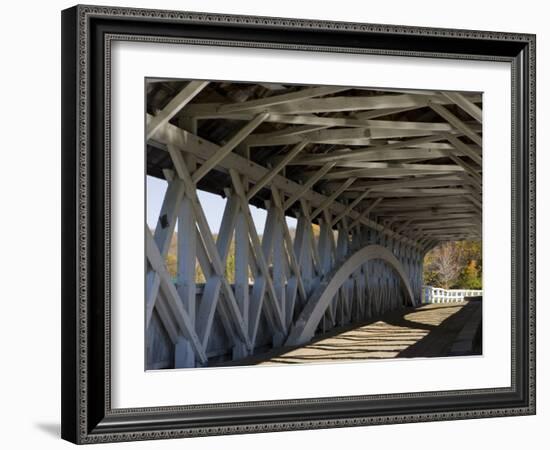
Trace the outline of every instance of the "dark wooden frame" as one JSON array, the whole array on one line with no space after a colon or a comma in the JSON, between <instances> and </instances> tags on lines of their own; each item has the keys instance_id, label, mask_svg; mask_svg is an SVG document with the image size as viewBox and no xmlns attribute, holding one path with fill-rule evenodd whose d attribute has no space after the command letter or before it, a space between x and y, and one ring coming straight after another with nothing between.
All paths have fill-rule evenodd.
<instances>
[{"instance_id":1,"label":"dark wooden frame","mask_svg":"<svg viewBox=\"0 0 550 450\"><path fill-rule=\"evenodd\" d=\"M524 34L317 21L89 6L76 6L62 12L62 437L76 443L87 443L364 425L535 414L535 35ZM110 42L117 39L163 42L192 42L219 45L446 58L509 61L512 66L512 381L511 387L412 394L375 395L225 404L127 409L112 409L110 401L110 268L109 137Z\"/></svg>"}]
</instances>

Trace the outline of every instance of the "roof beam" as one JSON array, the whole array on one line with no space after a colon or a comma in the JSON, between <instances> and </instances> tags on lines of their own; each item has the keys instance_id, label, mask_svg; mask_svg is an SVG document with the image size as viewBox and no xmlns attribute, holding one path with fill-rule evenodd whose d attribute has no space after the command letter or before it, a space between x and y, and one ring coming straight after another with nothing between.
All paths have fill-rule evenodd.
<instances>
[{"instance_id":1,"label":"roof beam","mask_svg":"<svg viewBox=\"0 0 550 450\"><path fill-rule=\"evenodd\" d=\"M466 169L457 165L439 165L396 163L373 162L361 163L360 168L337 170L331 172L324 175L324 179L338 179L351 177L378 177L376 176L393 177L406 176L418 174L426 174L445 173L462 172ZM302 174L306 177L311 176L312 171L307 171ZM336 162L331 163L334 166Z\"/></svg>"},{"instance_id":2,"label":"roof beam","mask_svg":"<svg viewBox=\"0 0 550 450\"><path fill-rule=\"evenodd\" d=\"M435 221L436 220L428 222L423 222L422 227L425 230L437 229L452 228L475 227L479 227L479 223L468 220L447 220Z\"/></svg>"},{"instance_id":3,"label":"roof beam","mask_svg":"<svg viewBox=\"0 0 550 450\"><path fill-rule=\"evenodd\" d=\"M335 200L352 184L356 181L356 178L351 177L343 183L332 193L323 202L311 215L311 218L314 219L324 210Z\"/></svg>"},{"instance_id":4,"label":"roof beam","mask_svg":"<svg viewBox=\"0 0 550 450\"><path fill-rule=\"evenodd\" d=\"M331 227L333 227L341 220L346 216L348 215L350 211L369 195L370 191L367 190L361 194L354 200L348 205L346 207L331 223Z\"/></svg>"},{"instance_id":5,"label":"roof beam","mask_svg":"<svg viewBox=\"0 0 550 450\"><path fill-rule=\"evenodd\" d=\"M380 109L360 112L354 114L354 117L358 119L374 119L378 117L382 117L395 114L409 111L414 109L418 109L416 105L412 106Z\"/></svg>"},{"instance_id":6,"label":"roof beam","mask_svg":"<svg viewBox=\"0 0 550 450\"><path fill-rule=\"evenodd\" d=\"M250 112L258 112L266 110L268 108L287 103L341 92L350 89L349 87L320 86L322 87L305 88L294 92L267 97L233 104L226 104L219 106L218 111L221 113L226 113L241 112L245 111Z\"/></svg>"},{"instance_id":7,"label":"roof beam","mask_svg":"<svg viewBox=\"0 0 550 450\"><path fill-rule=\"evenodd\" d=\"M306 141L302 141L296 145L268 172L251 188L247 194L247 200L249 200L253 197L275 177L283 168L307 146L308 142Z\"/></svg>"},{"instance_id":8,"label":"roof beam","mask_svg":"<svg viewBox=\"0 0 550 450\"><path fill-rule=\"evenodd\" d=\"M464 178L458 175L442 176L437 174L433 175L407 178L399 180L365 181L355 183L348 188L347 191L361 191L365 189L370 189L373 191L381 191L405 188L414 188L443 187L462 185L465 183ZM330 188L336 183L331 183L326 187Z\"/></svg>"},{"instance_id":9,"label":"roof beam","mask_svg":"<svg viewBox=\"0 0 550 450\"><path fill-rule=\"evenodd\" d=\"M473 219L479 219L479 215L474 212L467 213L469 212L462 213L454 212L440 214L434 213L430 211L416 211L413 213L405 213L397 212L394 214L390 213L386 216L384 214L380 214L379 217L384 217L388 217L389 215L404 219L408 218L412 218L413 223L419 223L427 221L430 222L436 220L447 220L466 219L464 218Z\"/></svg>"},{"instance_id":10,"label":"roof beam","mask_svg":"<svg viewBox=\"0 0 550 450\"><path fill-rule=\"evenodd\" d=\"M314 131L327 128L326 126L314 125L301 125L299 126L293 126L287 127L283 129L271 132L265 133L255 133L250 135L246 140L246 144L253 147L256 143L263 142L267 141L272 138L278 138L296 136Z\"/></svg>"},{"instance_id":11,"label":"roof beam","mask_svg":"<svg viewBox=\"0 0 550 450\"><path fill-rule=\"evenodd\" d=\"M303 114L327 112L371 110L401 108L418 108L427 107L429 100L435 104L451 104L455 102L439 94L422 98L409 94L396 95L357 96L353 97L343 96L315 99L307 99L290 102L286 102L262 109L274 114ZM186 109L186 114L203 119L224 117L231 113L219 111L225 104L217 103L205 103L201 104L190 104ZM481 97L478 93L466 97L472 101L480 101Z\"/></svg>"},{"instance_id":12,"label":"roof beam","mask_svg":"<svg viewBox=\"0 0 550 450\"><path fill-rule=\"evenodd\" d=\"M404 161L413 159L418 160L426 160L444 158L448 157L450 150L418 149L408 149L382 150L373 150L364 154L357 161L353 161L344 159L336 162L336 166L343 167L350 167L357 163L383 161ZM315 160L315 154L305 154L291 163L294 165L320 165L324 163ZM463 151L457 151L454 153L463 156L467 155Z\"/></svg>"},{"instance_id":13,"label":"roof beam","mask_svg":"<svg viewBox=\"0 0 550 450\"><path fill-rule=\"evenodd\" d=\"M173 117L199 93L208 85L209 81L190 81L161 111L156 114L147 127L147 140L163 125L169 121Z\"/></svg>"},{"instance_id":14,"label":"roof beam","mask_svg":"<svg viewBox=\"0 0 550 450\"><path fill-rule=\"evenodd\" d=\"M385 209L382 207L377 208L374 212L376 216L382 218L391 216L392 217L398 217L402 218L409 217L413 217L419 220L431 220L442 217L452 217L464 214L473 215L481 219L481 217L477 209L476 210L472 204L466 204L461 206L439 209L429 206L423 206L413 209L408 209L404 207Z\"/></svg>"},{"instance_id":15,"label":"roof beam","mask_svg":"<svg viewBox=\"0 0 550 450\"><path fill-rule=\"evenodd\" d=\"M403 94L401 95L388 95L366 96L349 97L345 96L341 97L334 97L319 99L311 99L299 101L278 105L270 108L270 112L276 113L295 114L348 111L365 110L412 107L412 106L421 107L427 106L427 101L431 101L437 104L447 104L452 102L448 99L441 95L430 96L425 99L415 95Z\"/></svg>"},{"instance_id":16,"label":"roof beam","mask_svg":"<svg viewBox=\"0 0 550 450\"><path fill-rule=\"evenodd\" d=\"M481 136L474 131L470 126L466 124L456 116L443 106L434 102L430 100L428 104L434 111L446 120L458 130L459 130L472 140L474 142L480 146L482 145L482 140Z\"/></svg>"},{"instance_id":17,"label":"roof beam","mask_svg":"<svg viewBox=\"0 0 550 450\"><path fill-rule=\"evenodd\" d=\"M409 219L397 228L396 231L397 233L401 233L405 231L407 227L411 224L412 220L410 219Z\"/></svg>"},{"instance_id":18,"label":"roof beam","mask_svg":"<svg viewBox=\"0 0 550 450\"><path fill-rule=\"evenodd\" d=\"M476 169L464 161L460 158L451 154L450 153L449 158L458 165L457 166L462 168L464 172L471 176L475 181L479 190L481 190L482 177Z\"/></svg>"},{"instance_id":19,"label":"roof beam","mask_svg":"<svg viewBox=\"0 0 550 450\"><path fill-rule=\"evenodd\" d=\"M199 159L205 159L210 157L218 151L220 147L174 125L167 123L157 131L149 143L165 151L167 144L174 145L184 152L195 155ZM250 182L254 182L262 178L271 169L267 168L234 153L229 153L225 159L220 163L220 169L227 171L231 168L248 177ZM416 242L404 236L401 236L368 218L362 218L360 222L369 227L412 246L418 247ZM301 189L302 186L294 181L277 174L270 183L282 192L291 195ZM327 196L311 190L302 195L309 201L312 206L316 207L323 203ZM341 212L346 206L335 200L329 207L331 213L335 215ZM360 215L357 211L351 211L349 216L352 221ZM146 119L152 120L149 114Z\"/></svg>"},{"instance_id":20,"label":"roof beam","mask_svg":"<svg viewBox=\"0 0 550 450\"><path fill-rule=\"evenodd\" d=\"M459 133L447 123L427 123L421 122L387 121L366 120L361 123L355 123L351 126L344 122L349 128L325 129L337 125L342 119L336 120L334 124L331 124L330 118L322 118L326 125L306 125L298 128L302 128L299 134L305 134L312 143L339 143L345 145L369 145L372 139L386 139L432 135L438 133ZM256 134L251 136L246 140L246 144L252 147L286 145L296 143L300 138L297 133L288 133L280 132ZM311 129L306 131L306 127Z\"/></svg>"},{"instance_id":21,"label":"roof beam","mask_svg":"<svg viewBox=\"0 0 550 450\"><path fill-rule=\"evenodd\" d=\"M357 218L354 219L349 228L352 228L360 223L362 219L367 217L370 212L375 208L376 208L379 203L383 200L382 198L378 198L369 206L362 211Z\"/></svg>"},{"instance_id":22,"label":"roof beam","mask_svg":"<svg viewBox=\"0 0 550 450\"><path fill-rule=\"evenodd\" d=\"M463 195L450 196L446 195L445 196L420 198L413 202L408 199L386 199L383 206L385 208L389 208L402 206L408 209L412 210L418 207L428 205L443 208L447 208L459 205L470 205Z\"/></svg>"},{"instance_id":23,"label":"roof beam","mask_svg":"<svg viewBox=\"0 0 550 450\"><path fill-rule=\"evenodd\" d=\"M467 113L476 120L480 123L482 123L482 110L474 103L467 98L462 94L458 92L443 92L442 90L441 94L456 104Z\"/></svg>"},{"instance_id":24,"label":"roof beam","mask_svg":"<svg viewBox=\"0 0 550 450\"><path fill-rule=\"evenodd\" d=\"M320 169L309 177L306 182L302 185L300 189L291 196L284 204L284 210L286 210L302 197L304 193L312 188L315 183L325 176L328 171L334 166L334 163L327 163Z\"/></svg>"},{"instance_id":25,"label":"roof beam","mask_svg":"<svg viewBox=\"0 0 550 450\"><path fill-rule=\"evenodd\" d=\"M413 198L418 197L440 196L447 195L469 195L470 191L463 188L436 188L434 189L401 189L377 191L371 191L371 197L376 198L381 197L385 198L400 197L409 197ZM356 198L357 194L348 193L343 196L343 198Z\"/></svg>"},{"instance_id":26,"label":"roof beam","mask_svg":"<svg viewBox=\"0 0 550 450\"><path fill-rule=\"evenodd\" d=\"M439 169L428 169L424 170L401 168L402 169L389 167L388 168L372 169L362 169L342 170L333 172L325 176L324 180L336 180L349 177L351 176L361 178L395 178L426 175L431 175L435 173L440 173ZM442 173L452 173L450 172L441 172Z\"/></svg>"},{"instance_id":27,"label":"roof beam","mask_svg":"<svg viewBox=\"0 0 550 450\"><path fill-rule=\"evenodd\" d=\"M219 148L219 150L207 160L192 174L192 179L195 184L199 181L221 161L251 133L256 128L269 116L266 112L258 115L251 121L237 132L226 144Z\"/></svg>"},{"instance_id":28,"label":"roof beam","mask_svg":"<svg viewBox=\"0 0 550 450\"><path fill-rule=\"evenodd\" d=\"M308 163L313 161L320 162L351 160L361 160L361 157L369 155L371 151L385 151L406 148L410 144L415 144L432 142L444 139L446 135L435 135L431 136L423 137L408 140L400 141L389 144L385 144L371 147L356 149L342 149L334 151L328 154L311 155L308 160Z\"/></svg>"},{"instance_id":29,"label":"roof beam","mask_svg":"<svg viewBox=\"0 0 550 450\"><path fill-rule=\"evenodd\" d=\"M482 166L482 162L481 149L476 146L476 150L473 150L472 147L467 145L461 141L457 138L451 135L447 135L447 139L454 148L453 153L457 156L465 155L469 157L474 161L480 166Z\"/></svg>"},{"instance_id":30,"label":"roof beam","mask_svg":"<svg viewBox=\"0 0 550 450\"><path fill-rule=\"evenodd\" d=\"M266 121L272 123L319 126L328 127L336 126L341 127L356 127L365 128L367 125L367 121L358 119L345 117L321 117L311 114L296 115L271 113L269 117ZM251 120L254 116L253 114L245 113L236 113L229 115L219 115L207 118L210 119L247 120ZM187 115L187 110L183 112ZM198 119L202 119L200 116Z\"/></svg>"}]
</instances>

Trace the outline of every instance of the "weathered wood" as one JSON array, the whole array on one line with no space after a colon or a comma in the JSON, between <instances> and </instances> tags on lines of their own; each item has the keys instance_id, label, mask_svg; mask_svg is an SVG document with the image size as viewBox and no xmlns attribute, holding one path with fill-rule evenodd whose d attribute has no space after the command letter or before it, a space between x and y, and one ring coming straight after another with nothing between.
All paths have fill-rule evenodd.
<instances>
[{"instance_id":1,"label":"weathered wood","mask_svg":"<svg viewBox=\"0 0 550 450\"><path fill-rule=\"evenodd\" d=\"M359 97L333 97L318 99L310 99L276 105L267 110L274 113L294 114L315 113L349 111L374 109L399 108L414 106L422 107L426 106L426 101L408 93L401 95L386 95ZM440 95L434 95L427 100L437 104L447 104L451 103L448 99Z\"/></svg>"},{"instance_id":2,"label":"weathered wood","mask_svg":"<svg viewBox=\"0 0 550 450\"><path fill-rule=\"evenodd\" d=\"M370 212L380 204L383 199L381 198L377 198L379 199L374 200L371 205L370 205L362 211L358 217L351 223L350 228L353 228L359 224L363 218L367 217Z\"/></svg>"},{"instance_id":3,"label":"weathered wood","mask_svg":"<svg viewBox=\"0 0 550 450\"><path fill-rule=\"evenodd\" d=\"M208 85L209 81L190 81L154 118L149 124L147 128L147 140L151 138L156 131L173 117L200 92Z\"/></svg>"},{"instance_id":4,"label":"weathered wood","mask_svg":"<svg viewBox=\"0 0 550 450\"><path fill-rule=\"evenodd\" d=\"M328 154L321 154L311 158L310 161L316 160L315 161L324 163L334 161L352 160L355 161L360 160L364 156L369 156L372 151L385 151L406 148L412 145L424 144L434 142L445 139L446 135L442 134L435 134L437 135L428 136L412 139L408 139L386 144L363 148L358 148L354 149L346 148L333 151Z\"/></svg>"},{"instance_id":5,"label":"weathered wood","mask_svg":"<svg viewBox=\"0 0 550 450\"><path fill-rule=\"evenodd\" d=\"M402 265L389 250L379 245L369 245L350 256L342 265L337 268L327 281L323 281L312 295L300 315L300 317L290 332L286 344L290 346L303 344L309 341L312 337L317 326L335 294L342 285L348 278L359 267L367 261L373 259L380 259L391 265L394 270L398 273L410 301L414 307L418 302L415 298L406 273Z\"/></svg>"},{"instance_id":6,"label":"weathered wood","mask_svg":"<svg viewBox=\"0 0 550 450\"><path fill-rule=\"evenodd\" d=\"M332 221L331 226L335 226L338 222L348 215L351 210L370 194L370 190L366 190L358 196L347 206L345 210L341 213Z\"/></svg>"},{"instance_id":7,"label":"weathered wood","mask_svg":"<svg viewBox=\"0 0 550 450\"><path fill-rule=\"evenodd\" d=\"M464 161L460 158L453 155L449 155L450 159L451 159L460 167L466 172L475 180L477 188L481 190L481 186L482 180L481 176L478 171L469 164Z\"/></svg>"},{"instance_id":8,"label":"weathered wood","mask_svg":"<svg viewBox=\"0 0 550 450\"><path fill-rule=\"evenodd\" d=\"M205 347L210 338L214 315L218 306L221 286L226 273L221 274L213 268L206 280L204 291L201 300L201 304L198 316L198 328L203 344ZM215 245L224 268L226 263L231 240L236 224L238 210L237 199L230 197L226 204L217 240ZM235 340L233 328L230 323L229 314L222 306L220 312L222 316L225 329L229 337ZM245 326L245 319L242 315L243 326Z\"/></svg>"},{"instance_id":9,"label":"weathered wood","mask_svg":"<svg viewBox=\"0 0 550 450\"><path fill-rule=\"evenodd\" d=\"M161 214L158 249L162 257L178 216L178 269L176 281L166 276L163 259L147 270L147 296L157 289L149 314L154 311L154 331L159 336L157 342L171 342L175 367L208 364L208 358L240 359L269 346L281 346L287 336L304 326L309 336L402 307L406 297L417 298L421 289L422 255L436 244L445 240L478 238L481 234L481 114L479 94L401 92L391 95L358 92L337 94L350 88L337 87L298 88L281 85L279 91L266 96L264 89L246 85L223 100L224 84L219 88L208 88L201 98L221 99L223 103L175 105L154 116L148 115L148 153L155 168L151 173L181 186L180 201L171 192L165 201L176 202L173 210ZM218 193L217 182L228 199L217 239L213 236L197 195L197 186ZM382 246L403 266L401 275L391 270L381 259L359 261L348 273L339 273L362 247ZM248 201L266 208L267 218L263 234L256 230ZM461 120L442 105L460 106L478 122ZM235 240L235 282L226 267L230 245ZM218 140L234 127L234 121L242 121L244 126L219 146L206 139ZM297 217L298 223L294 239L288 227L284 212ZM438 123L429 111L401 113L430 106L446 120ZM196 285L195 272L197 260L206 278L205 284ZM202 348L207 361L197 355L189 332L195 332L195 345ZM407 274L410 292L400 292L403 274ZM173 168L165 160L159 150L169 151ZM188 320L173 317L181 306ZM227 129L214 134L214 120ZM311 304L323 296L321 312ZM306 317L306 325L300 323L311 307L315 317ZM164 354L154 364L169 365ZM162 92L157 94L158 104L164 104ZM332 275L341 274L337 284ZM210 117L209 123L198 122Z\"/></svg>"},{"instance_id":10,"label":"weathered wood","mask_svg":"<svg viewBox=\"0 0 550 450\"><path fill-rule=\"evenodd\" d=\"M399 197L397 198L408 197L427 197L432 196L455 195L465 195L470 192L468 189L460 187L461 188L435 188L431 189L413 188L407 188L391 190L373 191L369 191L371 199L381 197L386 198ZM360 198L363 193L357 192L351 192L343 195L341 198L346 199L355 199Z\"/></svg>"},{"instance_id":11,"label":"weathered wood","mask_svg":"<svg viewBox=\"0 0 550 450\"><path fill-rule=\"evenodd\" d=\"M226 105L222 105L216 109L221 113L246 112L262 111L273 106L314 97L319 97L344 91L350 88L346 88L329 86L321 86L323 87L306 88L293 92L284 94L276 95L264 98Z\"/></svg>"},{"instance_id":12,"label":"weathered wood","mask_svg":"<svg viewBox=\"0 0 550 450\"><path fill-rule=\"evenodd\" d=\"M251 243L254 250L255 258L260 271L266 282L266 288L268 297L270 301L269 306L272 311L277 328L282 332L285 330L284 320L282 314L270 274L269 270L259 237L256 230L252 216L251 216L243 186L238 174L235 170L230 170L232 182L236 193L240 201L240 206L248 225L248 231Z\"/></svg>"},{"instance_id":13,"label":"weathered wood","mask_svg":"<svg viewBox=\"0 0 550 450\"><path fill-rule=\"evenodd\" d=\"M273 114L290 115L330 112L375 110L402 109L413 109L426 107L429 100L437 104L450 104L455 103L441 94L437 94L420 98L415 94L404 94L402 95L387 95L369 96L347 97L343 96L287 102L269 107L264 107L260 110L266 110ZM189 104L185 111L187 115L203 119L210 118L233 118L239 116L250 117L245 113L230 113L219 110L225 105L218 103ZM479 102L482 97L478 94L470 94L466 97L471 101Z\"/></svg>"},{"instance_id":14,"label":"weathered wood","mask_svg":"<svg viewBox=\"0 0 550 450\"><path fill-rule=\"evenodd\" d=\"M248 146L252 147L257 146L269 141L270 139L275 138L303 135L309 132L327 128L327 126L323 125L301 125L299 126L292 126L284 128L280 130L264 133L258 133L252 134L244 141Z\"/></svg>"},{"instance_id":15,"label":"weathered wood","mask_svg":"<svg viewBox=\"0 0 550 450\"><path fill-rule=\"evenodd\" d=\"M482 122L482 110L477 105L467 98L462 94L458 92L448 92L442 91L441 94L456 104L462 109L466 112L472 117L480 123Z\"/></svg>"},{"instance_id":16,"label":"weathered wood","mask_svg":"<svg viewBox=\"0 0 550 450\"><path fill-rule=\"evenodd\" d=\"M218 151L203 163L192 175L192 180L195 184L199 181L234 149L258 126L269 116L266 112L257 116L235 134L228 142L218 149Z\"/></svg>"},{"instance_id":17,"label":"weathered wood","mask_svg":"<svg viewBox=\"0 0 550 450\"><path fill-rule=\"evenodd\" d=\"M313 222L310 215L310 206L306 199L300 199L301 213L304 217L307 222L311 225L306 228L307 244L311 250L311 254L313 258L314 267L316 272L320 274L320 259L318 254L317 247L313 234L311 226Z\"/></svg>"},{"instance_id":18,"label":"weathered wood","mask_svg":"<svg viewBox=\"0 0 550 450\"><path fill-rule=\"evenodd\" d=\"M305 192L309 191L313 186L313 185L327 174L334 165L334 163L327 163L320 169L314 173L307 177L308 178L298 191L293 194L284 204L284 210L286 210L296 202L302 198Z\"/></svg>"},{"instance_id":19,"label":"weathered wood","mask_svg":"<svg viewBox=\"0 0 550 450\"><path fill-rule=\"evenodd\" d=\"M431 175L402 179L398 180L396 179L380 181L357 182L350 186L346 191L362 191L369 188L372 192L383 191L388 191L405 188L443 187L464 185L464 178L460 175L437 175ZM332 182L327 184L325 188L329 189L339 184L336 182Z\"/></svg>"},{"instance_id":20,"label":"weathered wood","mask_svg":"<svg viewBox=\"0 0 550 450\"><path fill-rule=\"evenodd\" d=\"M323 202L311 215L312 220L316 218L322 211L326 210L329 206L333 202L347 189L357 180L353 177L348 179L337 188L330 196L326 198Z\"/></svg>"},{"instance_id":21,"label":"weathered wood","mask_svg":"<svg viewBox=\"0 0 550 450\"><path fill-rule=\"evenodd\" d=\"M146 252L148 260L153 268L160 276L161 288L165 297L167 300L173 315L182 333L191 344L195 353L201 362L205 363L207 359L202 345L196 332L193 324L187 312L183 307L181 300L171 279L166 269L164 261L156 244L152 235L146 226Z\"/></svg>"},{"instance_id":22,"label":"weathered wood","mask_svg":"<svg viewBox=\"0 0 550 450\"><path fill-rule=\"evenodd\" d=\"M248 334L246 329L232 290L224 275L224 265L214 242L211 231L197 196L195 186L181 154L181 153L176 147L169 145L168 149L178 176L183 180L186 190L186 194L190 200L197 223L199 229L214 270L216 274L221 280L221 285L227 305L227 308L240 339L250 348L251 344L248 338ZM203 339L207 338L206 334Z\"/></svg>"},{"instance_id":23,"label":"weathered wood","mask_svg":"<svg viewBox=\"0 0 550 450\"><path fill-rule=\"evenodd\" d=\"M447 135L447 139L454 148L452 153L456 156L460 156L465 155L469 157L480 166L482 165L481 149L478 146L475 151L472 146L468 146L457 138L451 135Z\"/></svg>"},{"instance_id":24,"label":"weathered wood","mask_svg":"<svg viewBox=\"0 0 550 450\"><path fill-rule=\"evenodd\" d=\"M375 162L422 160L429 160L433 159L444 158L448 156L451 149L447 150L442 150L427 148L401 148L403 149L385 150L374 150L365 152L354 160L348 159L336 160L336 167L353 167L356 163L360 168L360 163ZM305 155L290 162L289 165L322 165L323 163L314 156L310 158L308 155ZM469 156L476 153L465 144L466 150L464 148L453 150L454 154Z\"/></svg>"},{"instance_id":25,"label":"weathered wood","mask_svg":"<svg viewBox=\"0 0 550 450\"><path fill-rule=\"evenodd\" d=\"M189 200L185 198L182 202L178 219L178 239L177 262L178 269L177 276L177 280L178 292L188 313L193 324L195 323L196 305L196 284L195 280L196 272L196 229L193 212Z\"/></svg>"},{"instance_id":26,"label":"weathered wood","mask_svg":"<svg viewBox=\"0 0 550 450\"><path fill-rule=\"evenodd\" d=\"M334 170L327 173L336 163L326 163L322 168L326 168L329 164L333 164L325 173L320 175L315 181L321 179L336 179L364 176L362 177L391 176L403 176L429 174L462 172L466 170L461 165L427 164L394 163L376 162L371 162L361 163L359 169L352 169ZM305 171L303 177L310 177L317 176L321 171L315 172Z\"/></svg>"},{"instance_id":27,"label":"weathered wood","mask_svg":"<svg viewBox=\"0 0 550 450\"><path fill-rule=\"evenodd\" d=\"M457 117L442 105L429 101L428 104L433 110L446 120L457 129L459 130L471 139L475 143L480 146L482 145L482 139L472 128Z\"/></svg>"},{"instance_id":28,"label":"weathered wood","mask_svg":"<svg viewBox=\"0 0 550 450\"><path fill-rule=\"evenodd\" d=\"M249 309L249 253L248 236L246 219L243 213L239 211L235 233L235 296L246 326L248 329Z\"/></svg>"},{"instance_id":29,"label":"weathered wood","mask_svg":"<svg viewBox=\"0 0 550 450\"><path fill-rule=\"evenodd\" d=\"M272 258L273 276L272 275L274 289L281 313L285 331L288 322L286 318L287 308L286 290L287 274L287 267L288 263L287 259L287 255L284 249L282 226L281 221L276 217L273 241L273 254Z\"/></svg>"},{"instance_id":30,"label":"weathered wood","mask_svg":"<svg viewBox=\"0 0 550 450\"><path fill-rule=\"evenodd\" d=\"M166 150L168 144L192 154L200 158L205 158L215 153L219 147L193 135L170 124L167 124L155 134L154 139L149 143L157 145L161 149ZM232 168L245 175L252 181L257 181L270 170L262 166L233 153L229 153L220 165L223 169L228 170ZM276 175L272 180L272 184L280 190L288 195L292 195L301 189L301 185L280 175ZM320 205L327 197L312 190L303 193L303 197L309 201L314 206ZM365 218L361 220L363 224L374 229L390 235L395 233L391 230L385 230L383 226L371 220ZM342 211L346 207L335 200L330 206L330 210L336 214ZM354 219L360 214L353 210L350 214L350 218ZM416 245L414 241L410 241L411 245ZM401 236L402 239L408 240L408 238Z\"/></svg>"},{"instance_id":31,"label":"weathered wood","mask_svg":"<svg viewBox=\"0 0 550 450\"><path fill-rule=\"evenodd\" d=\"M297 144L267 173L251 188L247 194L247 200L249 200L253 197L273 179L290 161L294 158L306 147L308 143L307 141L302 141Z\"/></svg>"},{"instance_id":32,"label":"weathered wood","mask_svg":"<svg viewBox=\"0 0 550 450\"><path fill-rule=\"evenodd\" d=\"M290 264L297 281L297 287L302 299L306 299L306 293L303 281L301 275L300 268L293 244L289 229L285 219L282 200L278 191L276 188L272 187L272 198L274 202L276 210L278 214L278 219L282 225L284 240Z\"/></svg>"},{"instance_id":33,"label":"weathered wood","mask_svg":"<svg viewBox=\"0 0 550 450\"><path fill-rule=\"evenodd\" d=\"M443 132L454 132L453 128L447 124L426 124L431 126L416 126L416 123L409 123L403 122L403 126L400 126L398 122L390 122L396 123L396 127L389 127L387 121L366 121L366 127L358 127L316 130L305 133L304 137L313 143L328 143L348 145L369 145L372 139L383 139L392 138L431 135ZM280 136L262 140L256 139L251 145L258 146L288 145L298 142L301 136Z\"/></svg>"},{"instance_id":34,"label":"weathered wood","mask_svg":"<svg viewBox=\"0 0 550 450\"><path fill-rule=\"evenodd\" d=\"M180 180L174 180L169 183L163 202L157 223L154 233L154 238L163 258L167 254L172 236L175 228L179 205L184 193L184 187ZM154 271L147 274L146 309L146 327L148 327L151 319L153 310L157 299L160 286L160 278L158 273Z\"/></svg>"}]
</instances>

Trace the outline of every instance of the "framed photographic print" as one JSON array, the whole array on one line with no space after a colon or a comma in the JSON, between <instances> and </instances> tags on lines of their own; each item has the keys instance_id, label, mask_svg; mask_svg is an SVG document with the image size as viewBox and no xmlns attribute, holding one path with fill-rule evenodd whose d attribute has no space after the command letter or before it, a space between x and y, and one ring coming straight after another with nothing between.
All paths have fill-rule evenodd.
<instances>
[{"instance_id":1,"label":"framed photographic print","mask_svg":"<svg viewBox=\"0 0 550 450\"><path fill-rule=\"evenodd\" d=\"M535 35L90 6L76 6L62 12L62 227L62 437L76 443L120 441L535 414Z\"/></svg>"}]
</instances>

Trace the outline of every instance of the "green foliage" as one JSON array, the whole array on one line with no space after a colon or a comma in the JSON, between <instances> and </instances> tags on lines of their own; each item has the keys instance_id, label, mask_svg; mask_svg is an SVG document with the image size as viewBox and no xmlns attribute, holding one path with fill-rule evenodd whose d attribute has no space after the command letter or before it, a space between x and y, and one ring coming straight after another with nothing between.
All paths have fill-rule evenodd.
<instances>
[{"instance_id":1,"label":"green foliage","mask_svg":"<svg viewBox=\"0 0 550 450\"><path fill-rule=\"evenodd\" d=\"M458 280L458 284L463 288L470 289L482 289L481 275L480 271L477 265L477 260L470 260L466 266L462 271Z\"/></svg>"},{"instance_id":2,"label":"green foliage","mask_svg":"<svg viewBox=\"0 0 550 450\"><path fill-rule=\"evenodd\" d=\"M225 276L229 283L234 283L235 279L235 241L236 240L232 239L230 245L225 268Z\"/></svg>"},{"instance_id":3,"label":"green foliage","mask_svg":"<svg viewBox=\"0 0 550 450\"><path fill-rule=\"evenodd\" d=\"M169 253L166 258L166 264L169 274L174 278L176 277L177 273L177 262L176 255L174 254Z\"/></svg>"},{"instance_id":4,"label":"green foliage","mask_svg":"<svg viewBox=\"0 0 550 450\"><path fill-rule=\"evenodd\" d=\"M436 287L441 287L447 289L482 289L482 247L480 241L459 241L455 242L447 242L439 245L426 254L424 261L424 284Z\"/></svg>"}]
</instances>

